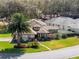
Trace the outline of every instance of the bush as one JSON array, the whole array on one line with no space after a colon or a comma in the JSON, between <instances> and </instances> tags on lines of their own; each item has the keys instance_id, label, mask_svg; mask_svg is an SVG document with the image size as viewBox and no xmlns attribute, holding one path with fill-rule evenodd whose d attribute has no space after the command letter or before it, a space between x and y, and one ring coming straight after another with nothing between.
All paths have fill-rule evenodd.
<instances>
[{"instance_id":1,"label":"bush","mask_svg":"<svg viewBox=\"0 0 79 59\"><path fill-rule=\"evenodd\" d=\"M7 29L5 28L0 30L0 34L9 33Z\"/></svg>"},{"instance_id":2,"label":"bush","mask_svg":"<svg viewBox=\"0 0 79 59\"><path fill-rule=\"evenodd\" d=\"M35 41L34 41L30 43L29 41L28 46L31 48L38 48L38 43Z\"/></svg>"},{"instance_id":3,"label":"bush","mask_svg":"<svg viewBox=\"0 0 79 59\"><path fill-rule=\"evenodd\" d=\"M2 29L6 27L4 25L0 25L0 29Z\"/></svg>"},{"instance_id":4,"label":"bush","mask_svg":"<svg viewBox=\"0 0 79 59\"><path fill-rule=\"evenodd\" d=\"M54 39L59 40L60 39L59 34L56 34L56 38Z\"/></svg>"},{"instance_id":5,"label":"bush","mask_svg":"<svg viewBox=\"0 0 79 59\"><path fill-rule=\"evenodd\" d=\"M64 39L68 38L67 37L67 34L63 34L62 37Z\"/></svg>"},{"instance_id":6,"label":"bush","mask_svg":"<svg viewBox=\"0 0 79 59\"><path fill-rule=\"evenodd\" d=\"M23 45L17 46L19 45L15 45L14 48L29 48L29 46Z\"/></svg>"}]
</instances>

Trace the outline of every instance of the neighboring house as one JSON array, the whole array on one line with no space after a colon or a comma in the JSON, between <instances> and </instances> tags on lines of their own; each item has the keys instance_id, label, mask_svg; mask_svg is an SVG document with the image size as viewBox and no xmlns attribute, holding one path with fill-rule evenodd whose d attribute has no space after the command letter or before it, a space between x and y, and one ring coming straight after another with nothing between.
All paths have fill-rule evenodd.
<instances>
[{"instance_id":1,"label":"neighboring house","mask_svg":"<svg viewBox=\"0 0 79 59\"><path fill-rule=\"evenodd\" d=\"M60 29L63 30L68 30L69 29L77 33L79 33L79 19L74 19L67 17L56 17L58 18L53 18L49 20L47 20L44 22L48 25L59 26Z\"/></svg>"}]
</instances>

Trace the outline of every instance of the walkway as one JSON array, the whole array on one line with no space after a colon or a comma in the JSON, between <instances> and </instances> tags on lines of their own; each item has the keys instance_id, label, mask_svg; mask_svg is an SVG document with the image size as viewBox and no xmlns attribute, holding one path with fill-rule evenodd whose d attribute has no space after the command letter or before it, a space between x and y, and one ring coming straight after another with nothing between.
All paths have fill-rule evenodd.
<instances>
[{"instance_id":1,"label":"walkway","mask_svg":"<svg viewBox=\"0 0 79 59\"><path fill-rule=\"evenodd\" d=\"M43 44L42 44L39 42L38 42L40 45L44 47L50 51L53 51L51 49Z\"/></svg>"}]
</instances>

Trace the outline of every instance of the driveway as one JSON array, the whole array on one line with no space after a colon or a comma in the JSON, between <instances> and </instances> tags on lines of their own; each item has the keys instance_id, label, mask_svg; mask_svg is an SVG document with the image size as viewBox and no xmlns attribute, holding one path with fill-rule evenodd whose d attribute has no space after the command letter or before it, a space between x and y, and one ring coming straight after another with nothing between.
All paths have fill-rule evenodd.
<instances>
[{"instance_id":1,"label":"driveway","mask_svg":"<svg viewBox=\"0 0 79 59\"><path fill-rule=\"evenodd\" d=\"M0 41L9 41L9 43L12 39L12 37L8 37L10 38L0 38Z\"/></svg>"},{"instance_id":2,"label":"driveway","mask_svg":"<svg viewBox=\"0 0 79 59\"><path fill-rule=\"evenodd\" d=\"M54 50L52 51L39 52L37 53L32 53L18 54L10 54L4 53L0 53L0 59L67 59L73 56L79 55L79 45L74 46L70 47Z\"/></svg>"}]
</instances>

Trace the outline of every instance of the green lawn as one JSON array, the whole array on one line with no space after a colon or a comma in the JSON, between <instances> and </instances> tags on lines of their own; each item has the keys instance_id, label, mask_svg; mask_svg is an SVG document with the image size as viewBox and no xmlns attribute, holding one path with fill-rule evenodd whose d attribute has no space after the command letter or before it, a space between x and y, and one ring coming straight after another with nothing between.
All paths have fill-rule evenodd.
<instances>
[{"instance_id":1,"label":"green lawn","mask_svg":"<svg viewBox=\"0 0 79 59\"><path fill-rule=\"evenodd\" d=\"M12 44L8 42L0 42L0 52L11 53L22 53L27 52L28 53L39 52L47 50L48 49L46 49L43 47L39 45L38 44L39 47L35 49L33 48L14 48L12 47L16 44ZM27 46L27 43L26 44Z\"/></svg>"},{"instance_id":2,"label":"green lawn","mask_svg":"<svg viewBox=\"0 0 79 59\"><path fill-rule=\"evenodd\" d=\"M12 37L11 36L10 32L9 34L0 34L0 38Z\"/></svg>"},{"instance_id":3,"label":"green lawn","mask_svg":"<svg viewBox=\"0 0 79 59\"><path fill-rule=\"evenodd\" d=\"M79 38L75 37L69 37L71 38L57 40L47 41L41 43L47 46L52 49L56 49L61 48L72 46L79 44Z\"/></svg>"},{"instance_id":4,"label":"green lawn","mask_svg":"<svg viewBox=\"0 0 79 59\"><path fill-rule=\"evenodd\" d=\"M69 59L79 59L79 56L75 57Z\"/></svg>"},{"instance_id":5,"label":"green lawn","mask_svg":"<svg viewBox=\"0 0 79 59\"><path fill-rule=\"evenodd\" d=\"M39 48L36 49L32 48L22 48L18 49L20 48L16 49L12 47L16 44L12 44L8 42L0 42L0 52L14 53L18 53L23 52L21 53L27 52L28 53L39 52L49 50L47 49L46 48L41 46L38 44ZM67 47L77 45L79 44L79 38L73 37L70 38L57 40L48 41L40 42L43 44L47 46L52 49L55 49ZM26 43L25 43L26 45L28 44Z\"/></svg>"}]
</instances>

